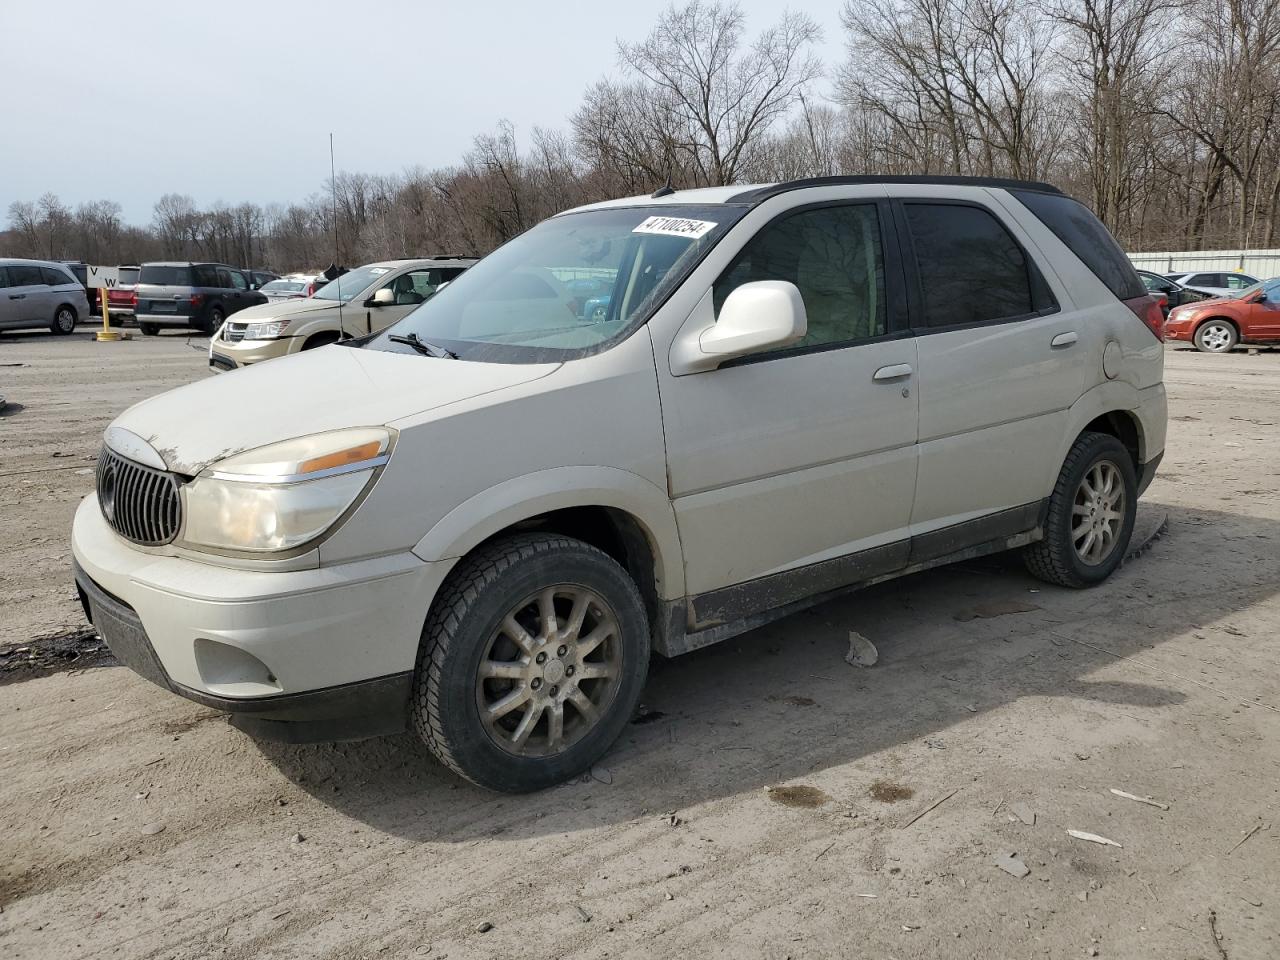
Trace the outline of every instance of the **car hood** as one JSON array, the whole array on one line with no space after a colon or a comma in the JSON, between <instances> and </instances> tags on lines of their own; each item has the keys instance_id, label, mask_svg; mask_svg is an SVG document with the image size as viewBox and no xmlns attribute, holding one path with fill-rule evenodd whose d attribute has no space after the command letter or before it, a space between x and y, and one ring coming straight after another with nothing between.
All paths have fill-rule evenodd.
<instances>
[{"instance_id":1,"label":"car hood","mask_svg":"<svg viewBox=\"0 0 1280 960\"><path fill-rule=\"evenodd\" d=\"M235 313L231 322L238 323L267 321L297 316L303 314L326 310L336 310L340 305L338 301L306 298L304 299L278 300L256 305Z\"/></svg>"},{"instance_id":2,"label":"car hood","mask_svg":"<svg viewBox=\"0 0 1280 960\"><path fill-rule=\"evenodd\" d=\"M154 448L169 470L192 476L222 458L278 441L347 427L376 426L532 381L553 372L560 364L498 364L451 360L333 345L214 376L158 395L128 409L111 425L131 432Z\"/></svg>"}]
</instances>

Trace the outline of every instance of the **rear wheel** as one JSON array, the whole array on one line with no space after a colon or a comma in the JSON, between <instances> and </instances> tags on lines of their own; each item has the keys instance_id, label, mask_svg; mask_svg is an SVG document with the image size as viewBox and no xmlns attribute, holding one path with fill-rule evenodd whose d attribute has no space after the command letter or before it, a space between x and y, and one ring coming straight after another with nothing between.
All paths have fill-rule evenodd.
<instances>
[{"instance_id":1,"label":"rear wheel","mask_svg":"<svg viewBox=\"0 0 1280 960\"><path fill-rule=\"evenodd\" d=\"M55 312L51 325L51 330L54 334L67 335L74 331L77 319L76 311L71 306L63 304L59 306Z\"/></svg>"},{"instance_id":2,"label":"rear wheel","mask_svg":"<svg viewBox=\"0 0 1280 960\"><path fill-rule=\"evenodd\" d=\"M158 335L159 329L158 325L151 323L138 321L138 325L141 332L144 336L154 336Z\"/></svg>"},{"instance_id":3,"label":"rear wheel","mask_svg":"<svg viewBox=\"0 0 1280 960\"><path fill-rule=\"evenodd\" d=\"M1237 343L1239 338L1236 329L1233 324L1225 320L1211 319L1202 324L1196 331L1194 337L1195 346L1203 352L1218 353L1226 353L1231 351Z\"/></svg>"},{"instance_id":4,"label":"rear wheel","mask_svg":"<svg viewBox=\"0 0 1280 960\"><path fill-rule=\"evenodd\" d=\"M649 651L647 618L636 584L611 557L579 540L533 533L495 541L461 562L442 587L424 629L411 708L416 730L436 756L459 775L490 789L519 793L550 786L587 770L618 737L637 704L647 672Z\"/></svg>"},{"instance_id":5,"label":"rear wheel","mask_svg":"<svg viewBox=\"0 0 1280 960\"><path fill-rule=\"evenodd\" d=\"M1042 540L1024 549L1024 560L1029 571L1038 578L1065 587L1082 588L1102 582L1119 566L1128 547L1136 513L1137 484L1135 467L1127 448L1113 436L1086 431L1076 440L1067 456L1049 502Z\"/></svg>"}]
</instances>

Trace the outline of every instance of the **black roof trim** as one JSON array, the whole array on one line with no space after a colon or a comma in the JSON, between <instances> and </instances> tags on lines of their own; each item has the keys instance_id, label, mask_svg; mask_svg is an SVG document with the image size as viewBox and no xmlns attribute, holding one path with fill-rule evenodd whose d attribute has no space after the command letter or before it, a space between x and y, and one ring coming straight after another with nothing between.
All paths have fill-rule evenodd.
<instances>
[{"instance_id":1,"label":"black roof trim","mask_svg":"<svg viewBox=\"0 0 1280 960\"><path fill-rule=\"evenodd\" d=\"M731 197L725 202L734 203L759 203L772 197L796 190L815 187L887 184L967 186L1028 190L1062 195L1061 189L1047 183L1000 178L955 176L872 176L837 176L819 177L795 180L749 190Z\"/></svg>"}]
</instances>

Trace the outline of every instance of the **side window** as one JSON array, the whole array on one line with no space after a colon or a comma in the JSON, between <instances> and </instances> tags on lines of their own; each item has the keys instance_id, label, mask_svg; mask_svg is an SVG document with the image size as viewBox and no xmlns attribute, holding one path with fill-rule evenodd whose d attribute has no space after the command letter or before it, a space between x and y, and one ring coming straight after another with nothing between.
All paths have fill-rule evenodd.
<instances>
[{"instance_id":1,"label":"side window","mask_svg":"<svg viewBox=\"0 0 1280 960\"><path fill-rule=\"evenodd\" d=\"M38 285L43 284L40 268L28 265L12 265L8 267L10 280L10 285L16 287Z\"/></svg>"},{"instance_id":2,"label":"side window","mask_svg":"<svg viewBox=\"0 0 1280 960\"><path fill-rule=\"evenodd\" d=\"M924 325L931 328L1003 320L1035 313L1031 275L1025 254L1001 223L988 211L972 206L908 202L903 207L913 244L923 296Z\"/></svg>"},{"instance_id":3,"label":"side window","mask_svg":"<svg viewBox=\"0 0 1280 960\"><path fill-rule=\"evenodd\" d=\"M231 289L233 285L229 271L226 268L213 268L216 278L216 286L223 289Z\"/></svg>"},{"instance_id":4,"label":"side window","mask_svg":"<svg viewBox=\"0 0 1280 960\"><path fill-rule=\"evenodd\" d=\"M217 268L209 265L201 265L192 267L192 278L194 286L201 287L216 288L222 285Z\"/></svg>"},{"instance_id":5,"label":"side window","mask_svg":"<svg viewBox=\"0 0 1280 960\"><path fill-rule=\"evenodd\" d=\"M230 270L225 272L229 275L230 285L239 290L248 290L248 285L244 276L238 271Z\"/></svg>"},{"instance_id":6,"label":"side window","mask_svg":"<svg viewBox=\"0 0 1280 960\"><path fill-rule=\"evenodd\" d=\"M1145 296L1145 291L1132 265L1106 228L1086 206L1069 197L1061 194L1013 189L1012 194L1022 203L1070 249L1118 299L1125 300Z\"/></svg>"},{"instance_id":7,"label":"side window","mask_svg":"<svg viewBox=\"0 0 1280 960\"><path fill-rule=\"evenodd\" d=\"M798 286L808 316L808 333L796 346L807 347L871 338L886 333L885 273L878 212L873 204L857 204L805 210L768 224L752 238L717 281L713 293L716 316L732 290L745 283L763 280L786 280Z\"/></svg>"},{"instance_id":8,"label":"side window","mask_svg":"<svg viewBox=\"0 0 1280 960\"><path fill-rule=\"evenodd\" d=\"M1233 289L1244 289L1248 287L1253 286L1256 281L1252 281L1251 279L1239 274L1226 274L1226 287Z\"/></svg>"},{"instance_id":9,"label":"side window","mask_svg":"<svg viewBox=\"0 0 1280 960\"><path fill-rule=\"evenodd\" d=\"M1217 287L1221 286L1221 276L1213 274L1195 274L1186 281L1187 285L1194 286L1200 286Z\"/></svg>"},{"instance_id":10,"label":"side window","mask_svg":"<svg viewBox=\"0 0 1280 960\"><path fill-rule=\"evenodd\" d=\"M409 272L398 276L384 287L391 289L395 296L395 305L414 305L422 303L433 294L440 281L437 270L423 269Z\"/></svg>"},{"instance_id":11,"label":"side window","mask_svg":"<svg viewBox=\"0 0 1280 960\"><path fill-rule=\"evenodd\" d=\"M68 275L58 270L51 268L41 268L43 282L51 286L65 285L77 282Z\"/></svg>"},{"instance_id":12,"label":"side window","mask_svg":"<svg viewBox=\"0 0 1280 960\"><path fill-rule=\"evenodd\" d=\"M9 282L8 268L4 266L0 266L0 289L6 288L10 285Z\"/></svg>"}]
</instances>

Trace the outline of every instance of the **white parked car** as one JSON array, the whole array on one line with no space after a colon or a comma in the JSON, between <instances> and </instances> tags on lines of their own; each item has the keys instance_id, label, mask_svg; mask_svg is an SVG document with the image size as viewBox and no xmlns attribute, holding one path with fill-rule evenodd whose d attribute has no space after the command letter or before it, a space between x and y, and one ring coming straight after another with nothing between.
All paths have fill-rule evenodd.
<instances>
[{"instance_id":1,"label":"white parked car","mask_svg":"<svg viewBox=\"0 0 1280 960\"><path fill-rule=\"evenodd\" d=\"M183 387L130 408L107 429L94 494L81 503L73 528L74 575L88 614L121 661L168 690L228 712L248 731L292 740L360 737L414 728L449 768L498 791L536 789L582 772L617 738L638 703L652 652L670 657L718 641L846 589L984 553L1019 548L1035 576L1069 588L1106 579L1125 555L1138 501L1163 455L1166 416L1160 310L1104 228L1082 206L1045 184L955 178L836 178L754 187L726 187L620 200L561 213L497 250L388 330ZM585 312L575 288L608 306Z\"/></svg>"},{"instance_id":2,"label":"white parked car","mask_svg":"<svg viewBox=\"0 0 1280 960\"><path fill-rule=\"evenodd\" d=\"M1205 272L1196 272L1167 274L1167 278L1184 287L1212 297L1231 297L1257 284L1261 281L1238 271L1217 271Z\"/></svg>"}]
</instances>

